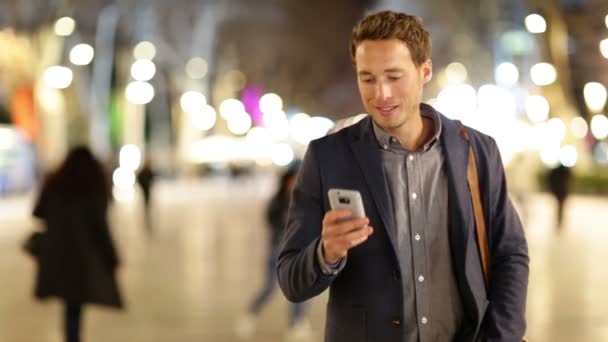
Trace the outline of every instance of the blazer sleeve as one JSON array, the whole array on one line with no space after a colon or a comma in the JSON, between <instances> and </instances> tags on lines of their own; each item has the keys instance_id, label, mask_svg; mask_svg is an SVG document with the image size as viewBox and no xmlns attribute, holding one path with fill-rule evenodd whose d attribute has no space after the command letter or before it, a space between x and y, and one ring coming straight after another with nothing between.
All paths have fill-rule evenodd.
<instances>
[{"instance_id":1,"label":"blazer sleeve","mask_svg":"<svg viewBox=\"0 0 608 342\"><path fill-rule=\"evenodd\" d=\"M323 292L332 282L336 275L327 275L323 273L319 264L316 251L322 231L322 222L324 214L323 203L322 182L319 165L315 151L318 143L312 142L307 150L299 172L289 209L287 226L279 253L277 271L279 284L287 299L293 302L300 302L311 298Z\"/></svg>"},{"instance_id":2,"label":"blazer sleeve","mask_svg":"<svg viewBox=\"0 0 608 342\"><path fill-rule=\"evenodd\" d=\"M490 138L488 177L489 177L490 213L488 229L488 235L491 258L491 279L488 298L490 302L484 320L484 341L521 342L526 328L525 311L529 272L529 260L527 243L521 222L508 196L507 188L503 166L498 149L494 140Z\"/></svg>"}]
</instances>

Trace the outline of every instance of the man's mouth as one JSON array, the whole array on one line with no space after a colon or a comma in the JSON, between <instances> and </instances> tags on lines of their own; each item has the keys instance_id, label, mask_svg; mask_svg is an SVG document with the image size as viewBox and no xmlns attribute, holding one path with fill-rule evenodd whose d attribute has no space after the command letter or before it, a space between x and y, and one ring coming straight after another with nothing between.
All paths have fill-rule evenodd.
<instances>
[{"instance_id":1,"label":"man's mouth","mask_svg":"<svg viewBox=\"0 0 608 342\"><path fill-rule=\"evenodd\" d=\"M398 105L394 105L392 106L377 106L375 107L378 112L382 115L389 115L393 113L398 107Z\"/></svg>"}]
</instances>

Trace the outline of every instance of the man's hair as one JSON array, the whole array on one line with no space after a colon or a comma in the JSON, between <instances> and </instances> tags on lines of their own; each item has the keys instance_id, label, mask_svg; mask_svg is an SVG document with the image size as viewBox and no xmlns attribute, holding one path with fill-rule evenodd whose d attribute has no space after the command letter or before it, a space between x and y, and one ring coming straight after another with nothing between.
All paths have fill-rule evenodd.
<instances>
[{"instance_id":1,"label":"man's hair","mask_svg":"<svg viewBox=\"0 0 608 342\"><path fill-rule=\"evenodd\" d=\"M403 41L409 49L414 64L418 67L430 57L431 53L431 48L430 35L423 25L422 20L420 17L392 11L380 11L366 16L354 27L352 33L350 50L352 62L356 65L355 58L356 47L364 40L374 40L397 39Z\"/></svg>"}]
</instances>

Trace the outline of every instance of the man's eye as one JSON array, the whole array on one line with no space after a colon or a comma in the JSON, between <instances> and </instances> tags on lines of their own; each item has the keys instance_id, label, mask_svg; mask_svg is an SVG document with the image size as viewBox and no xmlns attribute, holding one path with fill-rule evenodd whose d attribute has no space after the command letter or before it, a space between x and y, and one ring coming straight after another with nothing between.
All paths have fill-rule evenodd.
<instances>
[{"instance_id":1,"label":"man's eye","mask_svg":"<svg viewBox=\"0 0 608 342\"><path fill-rule=\"evenodd\" d=\"M400 76L389 76L389 78L388 76L389 80L394 81L398 80L402 77Z\"/></svg>"}]
</instances>

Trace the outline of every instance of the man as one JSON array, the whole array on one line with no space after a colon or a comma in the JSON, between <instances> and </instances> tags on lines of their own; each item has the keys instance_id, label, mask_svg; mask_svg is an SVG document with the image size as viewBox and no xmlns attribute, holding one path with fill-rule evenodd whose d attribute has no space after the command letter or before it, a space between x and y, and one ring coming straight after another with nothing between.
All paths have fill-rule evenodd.
<instances>
[{"instance_id":1,"label":"man","mask_svg":"<svg viewBox=\"0 0 608 342\"><path fill-rule=\"evenodd\" d=\"M312 142L307 150L290 206L287 229L279 256L278 273L280 286L288 299L297 302L311 298L330 288L324 341L333 342L380 341L384 342L469 341L521 341L525 330L524 316L528 276L527 244L520 221L508 198L503 168L494 139L468 128L476 158L491 259L491 283L486 287L475 235L475 223L467 180L468 141L461 136L459 125L421 102L423 85L431 79L430 38L419 18L402 13L386 11L367 16L352 29L351 53L356 69L360 94L364 105L371 116L336 133ZM362 219L349 219L350 211L330 210L327 193L330 188L356 189L361 192L367 217Z\"/></svg>"}]
</instances>

